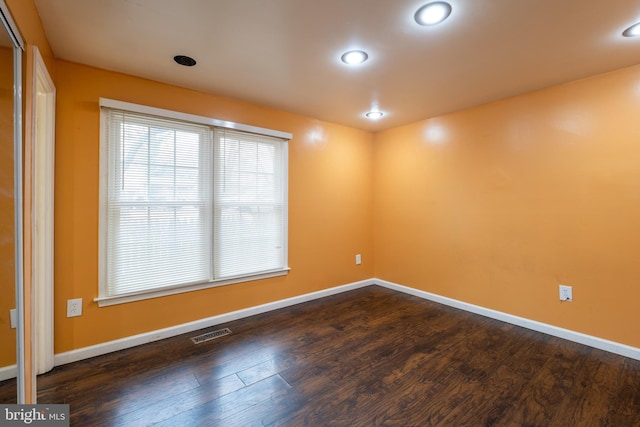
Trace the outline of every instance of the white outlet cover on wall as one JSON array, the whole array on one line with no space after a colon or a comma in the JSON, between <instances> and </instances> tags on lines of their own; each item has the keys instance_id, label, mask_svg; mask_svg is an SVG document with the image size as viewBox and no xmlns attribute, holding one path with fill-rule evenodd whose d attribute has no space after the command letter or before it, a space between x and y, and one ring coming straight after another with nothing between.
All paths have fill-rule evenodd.
<instances>
[{"instance_id":1,"label":"white outlet cover on wall","mask_svg":"<svg viewBox=\"0 0 640 427\"><path fill-rule=\"evenodd\" d=\"M559 285L559 296L561 301L572 301L572 288L571 286L563 285Z\"/></svg>"},{"instance_id":2,"label":"white outlet cover on wall","mask_svg":"<svg viewBox=\"0 0 640 427\"><path fill-rule=\"evenodd\" d=\"M79 298L75 299L71 299L67 300L67 317L74 317L81 316L82 314L82 298Z\"/></svg>"}]
</instances>

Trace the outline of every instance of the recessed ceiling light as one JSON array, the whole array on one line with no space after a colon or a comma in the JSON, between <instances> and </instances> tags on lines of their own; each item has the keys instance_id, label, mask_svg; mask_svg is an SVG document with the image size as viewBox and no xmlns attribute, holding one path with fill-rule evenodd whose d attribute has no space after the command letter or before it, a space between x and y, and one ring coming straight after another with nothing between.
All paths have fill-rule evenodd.
<instances>
[{"instance_id":1,"label":"recessed ceiling light","mask_svg":"<svg viewBox=\"0 0 640 427\"><path fill-rule=\"evenodd\" d=\"M635 37L640 36L640 23L636 23L630 27L625 30L622 34L626 37Z\"/></svg>"},{"instance_id":2,"label":"recessed ceiling light","mask_svg":"<svg viewBox=\"0 0 640 427\"><path fill-rule=\"evenodd\" d=\"M378 111L370 111L365 114L366 117L372 120L376 120L381 118L384 114L382 112Z\"/></svg>"},{"instance_id":3,"label":"recessed ceiling light","mask_svg":"<svg viewBox=\"0 0 640 427\"><path fill-rule=\"evenodd\" d=\"M429 3L419 8L415 14L414 18L418 24L425 26L435 25L443 21L451 14L452 8L449 3L441 1L437 1L435 2Z\"/></svg>"},{"instance_id":4,"label":"recessed ceiling light","mask_svg":"<svg viewBox=\"0 0 640 427\"><path fill-rule=\"evenodd\" d=\"M368 55L366 52L359 50L354 50L344 53L341 57L341 61L349 65L355 65L360 64L364 62L368 59Z\"/></svg>"},{"instance_id":5,"label":"recessed ceiling light","mask_svg":"<svg viewBox=\"0 0 640 427\"><path fill-rule=\"evenodd\" d=\"M192 58L188 56L181 55L177 55L173 58L176 63L177 63L184 66L188 66L190 67L195 65L196 63L195 59Z\"/></svg>"}]
</instances>

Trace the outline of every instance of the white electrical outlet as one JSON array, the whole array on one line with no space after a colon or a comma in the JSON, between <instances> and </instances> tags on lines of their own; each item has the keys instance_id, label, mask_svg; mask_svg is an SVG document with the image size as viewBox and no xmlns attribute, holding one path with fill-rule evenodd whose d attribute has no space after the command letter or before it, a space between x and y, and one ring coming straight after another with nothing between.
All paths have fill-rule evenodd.
<instances>
[{"instance_id":1,"label":"white electrical outlet","mask_svg":"<svg viewBox=\"0 0 640 427\"><path fill-rule=\"evenodd\" d=\"M571 286L563 285L559 285L559 296L561 301L572 301L572 288Z\"/></svg>"},{"instance_id":2,"label":"white electrical outlet","mask_svg":"<svg viewBox=\"0 0 640 427\"><path fill-rule=\"evenodd\" d=\"M356 265L360 265L362 261L361 260L361 254L356 254L355 259L355 261Z\"/></svg>"},{"instance_id":3,"label":"white electrical outlet","mask_svg":"<svg viewBox=\"0 0 640 427\"><path fill-rule=\"evenodd\" d=\"M71 299L67 300L67 317L74 317L81 316L82 314L82 298L79 298L75 299Z\"/></svg>"},{"instance_id":4,"label":"white electrical outlet","mask_svg":"<svg viewBox=\"0 0 640 427\"><path fill-rule=\"evenodd\" d=\"M10 309L10 326L13 330L14 329L17 327L17 314L16 309Z\"/></svg>"}]
</instances>

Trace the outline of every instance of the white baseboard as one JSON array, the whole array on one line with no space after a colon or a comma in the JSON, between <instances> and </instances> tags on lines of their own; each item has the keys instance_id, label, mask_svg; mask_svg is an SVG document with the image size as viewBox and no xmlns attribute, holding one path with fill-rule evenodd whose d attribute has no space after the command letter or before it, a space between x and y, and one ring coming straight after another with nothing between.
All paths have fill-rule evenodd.
<instances>
[{"instance_id":1,"label":"white baseboard","mask_svg":"<svg viewBox=\"0 0 640 427\"><path fill-rule=\"evenodd\" d=\"M15 378L17 375L17 367L14 363L14 365L4 366L6 367L0 367L0 381L3 381L8 379Z\"/></svg>"},{"instance_id":2,"label":"white baseboard","mask_svg":"<svg viewBox=\"0 0 640 427\"><path fill-rule=\"evenodd\" d=\"M409 287L378 279L372 279L374 283L381 286L449 306L491 318L564 339L634 359L640 360L640 348L630 346L547 324L479 306Z\"/></svg>"},{"instance_id":3,"label":"white baseboard","mask_svg":"<svg viewBox=\"0 0 640 427\"><path fill-rule=\"evenodd\" d=\"M62 365L108 353L187 333L255 315L302 303L374 284L372 279L356 282L311 293L227 313L175 326L167 328L86 347L55 355L54 360L55 366Z\"/></svg>"},{"instance_id":4,"label":"white baseboard","mask_svg":"<svg viewBox=\"0 0 640 427\"><path fill-rule=\"evenodd\" d=\"M369 279L340 286L223 314L167 328L86 347L55 355L54 362L56 366L62 365L132 347L218 325L243 318L310 301L332 295L372 285L378 285L435 302L554 336L634 359L640 360L640 348L630 346L532 320L464 302L380 279ZM16 365L0 367L0 381L16 377Z\"/></svg>"}]
</instances>

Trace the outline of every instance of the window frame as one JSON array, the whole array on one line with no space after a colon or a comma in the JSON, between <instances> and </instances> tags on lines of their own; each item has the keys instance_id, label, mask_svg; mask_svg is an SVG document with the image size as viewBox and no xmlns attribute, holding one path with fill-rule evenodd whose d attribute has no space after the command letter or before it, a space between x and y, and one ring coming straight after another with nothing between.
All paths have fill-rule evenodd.
<instances>
[{"instance_id":1,"label":"window frame","mask_svg":"<svg viewBox=\"0 0 640 427\"><path fill-rule=\"evenodd\" d=\"M100 156L99 201L99 296L93 299L101 307L170 295L238 283L286 275L289 271L288 262L288 141L293 138L290 133L184 113L104 98L100 98L99 102L100 110ZM256 273L252 273L184 285L167 286L160 288L133 292L111 296L107 295L107 236L108 166L109 157L107 135L108 122L105 109L114 109L155 116L165 119L170 119L210 126L214 132L216 128L220 128L277 138L282 140L282 161L283 233L284 253L283 268L271 271ZM211 241L215 240L212 234Z\"/></svg>"}]
</instances>

